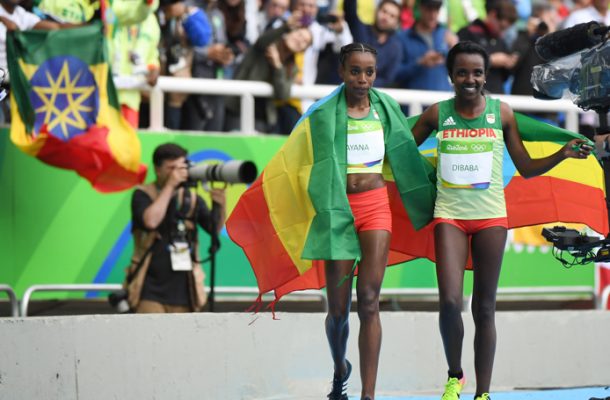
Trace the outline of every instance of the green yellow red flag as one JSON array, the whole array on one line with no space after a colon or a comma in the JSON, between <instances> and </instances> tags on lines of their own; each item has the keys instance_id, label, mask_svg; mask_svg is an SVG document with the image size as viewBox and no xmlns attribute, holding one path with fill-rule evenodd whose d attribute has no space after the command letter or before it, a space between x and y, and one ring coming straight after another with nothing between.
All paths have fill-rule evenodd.
<instances>
[{"instance_id":1,"label":"green yellow red flag","mask_svg":"<svg viewBox=\"0 0 610 400\"><path fill-rule=\"evenodd\" d=\"M141 148L136 132L122 117L109 67L101 24L92 24L84 27L54 31L36 31L10 32L7 37L7 46L11 92L11 141L23 151L50 165L75 171L90 182L95 189L101 192L113 192L127 189L142 182L146 174L146 166L140 163Z\"/></svg>"},{"instance_id":2,"label":"green yellow red flag","mask_svg":"<svg viewBox=\"0 0 610 400\"><path fill-rule=\"evenodd\" d=\"M313 106L301 119L280 151L274 156L255 183L242 195L226 224L229 235L245 251L256 276L260 293L274 291L277 299L288 292L325 287L324 259L358 259L360 252L353 228L351 211L345 197L345 143L339 140L346 125L342 91L338 90ZM386 154L391 162L383 167L392 213L392 240L390 246L389 265L423 257L435 260L432 224L428 224L435 199L434 168L436 153L436 140L433 135L418 148L428 161L421 162L409 130L418 117L411 118L405 122L400 110L389 106L380 92L373 91L371 98L382 119L385 133L389 124L403 131L394 142L386 140ZM527 179L520 176L509 156L505 154L503 168L508 220L510 228L554 222L584 223L601 234L608 231L607 212L605 203L603 170L593 155L585 160L567 159L543 176ZM516 113L516 118L524 144L533 158L542 158L554 152L571 139L585 137ZM406 146L395 155L390 155L402 146Z\"/></svg>"}]
</instances>

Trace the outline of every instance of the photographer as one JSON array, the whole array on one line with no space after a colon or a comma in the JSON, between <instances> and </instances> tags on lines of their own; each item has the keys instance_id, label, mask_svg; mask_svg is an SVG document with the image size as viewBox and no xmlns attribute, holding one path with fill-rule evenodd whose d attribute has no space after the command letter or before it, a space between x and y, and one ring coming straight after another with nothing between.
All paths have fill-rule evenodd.
<instances>
[{"instance_id":1,"label":"photographer","mask_svg":"<svg viewBox=\"0 0 610 400\"><path fill-rule=\"evenodd\" d=\"M133 277L128 284L128 303L138 313L155 313L200 311L207 301L203 285L204 275L199 258L199 250L197 234L197 224L210 234L215 230L215 234L221 230L225 220L225 189L212 189L210 193L214 205L210 211L202 198L184 186L188 178L188 172L186 160L187 151L178 145L167 143L159 146L155 149L153 156L156 178L154 183L140 186L134 191L131 204L132 214L132 231L135 243L134 258L128 271Z\"/></svg>"}]
</instances>

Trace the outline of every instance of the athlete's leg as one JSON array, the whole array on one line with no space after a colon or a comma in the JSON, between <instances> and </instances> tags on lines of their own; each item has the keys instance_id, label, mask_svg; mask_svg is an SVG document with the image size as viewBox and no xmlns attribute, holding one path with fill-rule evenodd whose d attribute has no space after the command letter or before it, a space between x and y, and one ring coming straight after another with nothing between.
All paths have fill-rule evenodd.
<instances>
[{"instance_id":1,"label":"athlete's leg","mask_svg":"<svg viewBox=\"0 0 610 400\"><path fill-rule=\"evenodd\" d=\"M435 228L435 244L436 268L439 292L439 325L450 376L456 376L462 372L461 357L464 331L461 313L463 306L463 284L464 270L468 255L468 235L457 227L447 223L439 223Z\"/></svg>"},{"instance_id":2,"label":"athlete's leg","mask_svg":"<svg viewBox=\"0 0 610 400\"><path fill-rule=\"evenodd\" d=\"M359 235L362 254L358 269L357 290L357 303L360 326L359 340L360 366L362 385L362 397L368 396L374 400L375 388L378 366L382 332L379 314L379 295L384 274L387 264L391 233L385 230L362 231Z\"/></svg>"},{"instance_id":3,"label":"athlete's leg","mask_svg":"<svg viewBox=\"0 0 610 400\"><path fill-rule=\"evenodd\" d=\"M479 395L489 392L493 366L496 344L495 312L496 304L496 294L507 234L507 230L503 227L491 227L476 233L472 238L472 252L474 269L472 310L475 326L475 335L474 346L475 352L476 394Z\"/></svg>"},{"instance_id":4,"label":"athlete's leg","mask_svg":"<svg viewBox=\"0 0 610 400\"><path fill-rule=\"evenodd\" d=\"M349 333L348 319L351 305L351 291L353 279L351 272L354 261L343 260L339 261L326 261L325 268L328 308L328 313L325 322L326 335L330 346L331 355L333 359L334 365L335 375L342 377L345 376L347 366L345 361L347 341ZM340 285L339 284L347 275L351 276Z\"/></svg>"}]
</instances>

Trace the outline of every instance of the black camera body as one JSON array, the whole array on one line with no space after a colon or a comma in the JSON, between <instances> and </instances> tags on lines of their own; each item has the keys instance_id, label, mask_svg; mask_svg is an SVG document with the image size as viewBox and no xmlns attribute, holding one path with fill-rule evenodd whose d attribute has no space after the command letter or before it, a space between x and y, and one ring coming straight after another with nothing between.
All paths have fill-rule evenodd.
<instances>
[{"instance_id":1,"label":"black camera body","mask_svg":"<svg viewBox=\"0 0 610 400\"><path fill-rule=\"evenodd\" d=\"M599 246L600 238L595 236L589 236L581 234L579 231L561 226L556 226L552 228L543 228L542 235L546 240L553 243L555 247L561 250L567 250L569 251L577 249L583 249L581 250L590 249Z\"/></svg>"},{"instance_id":2,"label":"black camera body","mask_svg":"<svg viewBox=\"0 0 610 400\"><path fill-rule=\"evenodd\" d=\"M588 236L574 229L570 229L563 226L556 226L552 228L543 228L542 235L546 240L552 243L555 248L561 251L566 251L579 261L572 264L585 264L591 262L605 262L610 261L610 239L606 239L595 236ZM565 263L562 257L557 259ZM593 250L599 248L596 252Z\"/></svg>"}]
</instances>

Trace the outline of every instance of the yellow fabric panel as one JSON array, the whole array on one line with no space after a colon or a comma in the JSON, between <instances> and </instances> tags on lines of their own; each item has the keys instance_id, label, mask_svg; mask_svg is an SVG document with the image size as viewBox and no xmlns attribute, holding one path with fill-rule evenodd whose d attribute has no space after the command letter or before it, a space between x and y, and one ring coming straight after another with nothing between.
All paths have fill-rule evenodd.
<instances>
[{"instance_id":1,"label":"yellow fabric panel","mask_svg":"<svg viewBox=\"0 0 610 400\"><path fill-rule=\"evenodd\" d=\"M32 156L36 156L45 143L45 138L35 138L34 136L26 134L26 129L19 115L17 105L12 93L10 97L11 109L11 121L10 136L13 143L25 153Z\"/></svg>"},{"instance_id":2,"label":"yellow fabric panel","mask_svg":"<svg viewBox=\"0 0 610 400\"><path fill-rule=\"evenodd\" d=\"M357 3L357 14L361 22L368 25L373 25L375 21L375 15L377 4L376 0L359 0ZM337 5L337 10L340 10L342 13L344 0L338 0Z\"/></svg>"},{"instance_id":3,"label":"yellow fabric panel","mask_svg":"<svg viewBox=\"0 0 610 400\"><path fill-rule=\"evenodd\" d=\"M90 71L94 74L96 82L98 83L99 99L99 110L96 123L100 126L104 126L108 128L108 132L107 141L115 160L126 169L135 172L139 170L141 151L140 143L134 129L122 116L119 110L109 105L107 88L109 72L108 64L99 64L90 67Z\"/></svg>"},{"instance_id":4,"label":"yellow fabric panel","mask_svg":"<svg viewBox=\"0 0 610 400\"><path fill-rule=\"evenodd\" d=\"M593 155L592 155L585 160L577 159L566 159L549 171L543 175L576 182L597 188L604 189L603 173L601 173L601 167L599 163ZM543 158L559 150L563 146L558 144L550 142L523 142L532 159L533 158ZM596 169L600 169L600 173L593 173ZM514 175L519 176L518 170Z\"/></svg>"},{"instance_id":5,"label":"yellow fabric panel","mask_svg":"<svg viewBox=\"0 0 610 400\"><path fill-rule=\"evenodd\" d=\"M311 142L310 125L307 119L297 125L282 148L267 165L263 177L263 188L265 199L269 209L270 217L273 226L285 248L301 275L312 267L312 261L300 259L315 211L311 202L307 191L313 162L313 150ZM281 190L290 186L293 190ZM278 219L279 214L282 218Z\"/></svg>"}]
</instances>

